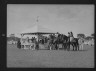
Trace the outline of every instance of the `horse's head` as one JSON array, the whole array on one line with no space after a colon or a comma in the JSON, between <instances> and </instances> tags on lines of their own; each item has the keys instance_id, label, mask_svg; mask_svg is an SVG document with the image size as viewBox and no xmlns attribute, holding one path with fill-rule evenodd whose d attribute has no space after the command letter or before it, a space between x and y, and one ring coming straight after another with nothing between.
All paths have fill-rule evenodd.
<instances>
[{"instance_id":1,"label":"horse's head","mask_svg":"<svg viewBox=\"0 0 96 71\"><path fill-rule=\"evenodd\" d=\"M71 31L72 32L68 32L68 36L71 37L73 37L73 32Z\"/></svg>"}]
</instances>

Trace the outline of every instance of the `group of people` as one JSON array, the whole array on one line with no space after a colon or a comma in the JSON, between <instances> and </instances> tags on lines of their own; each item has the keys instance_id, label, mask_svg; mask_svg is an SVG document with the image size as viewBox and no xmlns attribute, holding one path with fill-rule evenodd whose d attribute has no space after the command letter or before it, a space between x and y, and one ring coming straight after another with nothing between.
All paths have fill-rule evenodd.
<instances>
[{"instance_id":1,"label":"group of people","mask_svg":"<svg viewBox=\"0 0 96 71\"><path fill-rule=\"evenodd\" d=\"M74 51L75 50L79 50L79 46L82 47L80 43L79 45L79 42L82 42L83 45L83 40L79 38L74 38L73 33L72 32L68 32L68 36L67 36L63 34L58 33L56 37L55 34L51 35L50 34L49 46L51 51L53 48L57 50L61 47L58 46L61 44L63 49L66 50L70 50L70 45L72 45ZM52 47L53 46L55 47Z\"/></svg>"},{"instance_id":2,"label":"group of people","mask_svg":"<svg viewBox=\"0 0 96 71\"><path fill-rule=\"evenodd\" d=\"M80 47L83 51L83 46L84 40L81 38L74 38L73 33L72 32L68 32L68 36L67 36L63 34L58 33L54 34L50 34L49 37L42 36L42 38L38 38L38 40L34 37L33 36L30 40L27 36L26 42L27 40L28 46L30 42L30 47L28 48L33 49L39 49L39 44L45 45L43 44L47 43L48 44L48 48L51 50L54 50L52 49L56 50L60 49L59 45L62 45L62 49L66 50L70 50L70 45L72 45L74 51L75 50L80 50ZM17 47L20 48L24 48L24 45L21 45L25 42L22 41L24 39L21 39L21 41L19 40L17 43Z\"/></svg>"}]
</instances>

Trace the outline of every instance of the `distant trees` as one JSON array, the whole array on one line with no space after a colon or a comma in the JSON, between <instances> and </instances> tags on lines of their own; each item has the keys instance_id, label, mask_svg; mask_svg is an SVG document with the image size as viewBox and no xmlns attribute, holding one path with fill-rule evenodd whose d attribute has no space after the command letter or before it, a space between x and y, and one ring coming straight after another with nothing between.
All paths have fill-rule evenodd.
<instances>
[{"instance_id":1,"label":"distant trees","mask_svg":"<svg viewBox=\"0 0 96 71\"><path fill-rule=\"evenodd\" d=\"M15 34L10 34L8 38L7 36L7 40L9 41L13 40L16 41L20 40L20 38L15 36Z\"/></svg>"},{"instance_id":2,"label":"distant trees","mask_svg":"<svg viewBox=\"0 0 96 71\"><path fill-rule=\"evenodd\" d=\"M91 34L92 37L96 37L95 36L94 32L93 34Z\"/></svg>"},{"instance_id":3,"label":"distant trees","mask_svg":"<svg viewBox=\"0 0 96 71\"><path fill-rule=\"evenodd\" d=\"M88 36L84 39L89 40L93 39L92 38L91 36Z\"/></svg>"},{"instance_id":4,"label":"distant trees","mask_svg":"<svg viewBox=\"0 0 96 71\"><path fill-rule=\"evenodd\" d=\"M15 34L10 34L8 39L11 40L15 40Z\"/></svg>"},{"instance_id":5,"label":"distant trees","mask_svg":"<svg viewBox=\"0 0 96 71\"><path fill-rule=\"evenodd\" d=\"M15 34L11 34L8 36L12 37L15 37Z\"/></svg>"},{"instance_id":6,"label":"distant trees","mask_svg":"<svg viewBox=\"0 0 96 71\"><path fill-rule=\"evenodd\" d=\"M77 38L85 38L85 34L79 33L81 34L77 34Z\"/></svg>"},{"instance_id":7,"label":"distant trees","mask_svg":"<svg viewBox=\"0 0 96 71\"><path fill-rule=\"evenodd\" d=\"M84 39L89 40L90 40L94 39L95 35L94 33L92 34L89 36L88 36Z\"/></svg>"}]
</instances>

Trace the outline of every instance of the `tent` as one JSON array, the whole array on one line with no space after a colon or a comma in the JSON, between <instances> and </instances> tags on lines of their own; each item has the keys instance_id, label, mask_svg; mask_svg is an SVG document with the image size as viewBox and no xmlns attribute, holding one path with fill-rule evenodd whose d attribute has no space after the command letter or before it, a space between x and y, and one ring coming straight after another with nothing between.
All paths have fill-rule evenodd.
<instances>
[{"instance_id":1,"label":"tent","mask_svg":"<svg viewBox=\"0 0 96 71\"><path fill-rule=\"evenodd\" d=\"M34 35L35 36L37 41L38 41L39 37L40 34L44 35L48 34L47 35L51 34L55 34L58 33L54 31L44 27L38 24L37 25L38 19L34 26L31 27L26 29L27 30L22 31L21 34L21 42L23 40L23 36L27 35L30 36L31 34L31 39ZM30 38L30 37L29 36L29 38ZM25 45L25 44L24 43L24 45Z\"/></svg>"},{"instance_id":2,"label":"tent","mask_svg":"<svg viewBox=\"0 0 96 71\"><path fill-rule=\"evenodd\" d=\"M26 36L30 38L34 37L37 38L38 41L38 35L41 34L47 36L50 34L54 34L58 33L54 31L44 27L45 26L38 25L40 24L36 24L31 27L27 29L22 32L21 31L21 35Z\"/></svg>"},{"instance_id":3,"label":"tent","mask_svg":"<svg viewBox=\"0 0 96 71\"><path fill-rule=\"evenodd\" d=\"M24 35L28 34L26 35L30 34L28 35L33 34L55 34L56 32L47 28L44 27L40 25L35 24L37 25L35 25L32 27L27 29L22 32L20 32Z\"/></svg>"}]
</instances>

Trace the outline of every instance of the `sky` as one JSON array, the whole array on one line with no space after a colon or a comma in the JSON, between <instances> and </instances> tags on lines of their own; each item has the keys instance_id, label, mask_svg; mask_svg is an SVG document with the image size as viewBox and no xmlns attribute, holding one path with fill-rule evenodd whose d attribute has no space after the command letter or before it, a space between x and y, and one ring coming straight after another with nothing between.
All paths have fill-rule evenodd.
<instances>
[{"instance_id":1,"label":"sky","mask_svg":"<svg viewBox=\"0 0 96 71\"><path fill-rule=\"evenodd\" d=\"M69 5L49 4L8 4L7 7L7 36L10 36L8 35L13 33L16 34L20 33L25 30L31 27L33 27L33 25L36 21L37 20L37 16L39 16L38 20L38 24L42 26L46 26L44 27L54 31L62 33L66 35L68 35L68 32L72 31L74 35L74 37L77 37L77 34L82 33L83 33L87 36L90 36L93 32L94 34L94 5L70 5L69 3Z\"/></svg>"}]
</instances>

